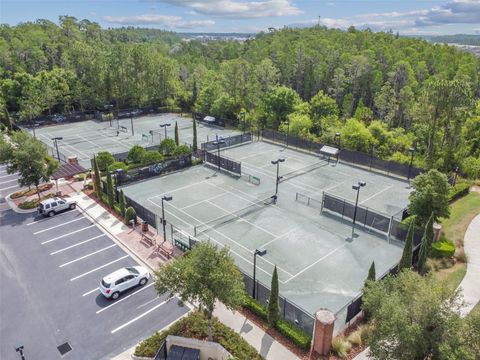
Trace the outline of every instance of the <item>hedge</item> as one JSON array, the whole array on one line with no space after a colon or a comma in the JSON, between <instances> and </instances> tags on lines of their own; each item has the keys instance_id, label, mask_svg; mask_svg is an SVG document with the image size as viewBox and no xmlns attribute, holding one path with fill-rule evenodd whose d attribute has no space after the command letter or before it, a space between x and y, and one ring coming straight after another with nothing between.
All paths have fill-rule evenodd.
<instances>
[{"instance_id":1,"label":"hedge","mask_svg":"<svg viewBox=\"0 0 480 360\"><path fill-rule=\"evenodd\" d=\"M449 193L449 201L452 202L468 194L469 192L470 185L467 183L457 183L456 185L450 188Z\"/></svg>"},{"instance_id":2,"label":"hedge","mask_svg":"<svg viewBox=\"0 0 480 360\"><path fill-rule=\"evenodd\" d=\"M438 258L442 258L451 257L454 255L455 251L455 247L454 243L448 240L441 240L443 241L439 241L432 244L431 255L433 257Z\"/></svg>"},{"instance_id":3,"label":"hedge","mask_svg":"<svg viewBox=\"0 0 480 360\"><path fill-rule=\"evenodd\" d=\"M134 355L144 357L153 357L161 345L168 335L174 335L203 340L207 339L208 333L208 322L205 316L200 312L196 311L191 313L186 317L179 320L168 329L161 332L157 332L140 343L135 350ZM262 358L254 348L250 345L237 333L220 322L214 317L212 322L213 324L213 340L221 345L233 356L239 360L261 360Z\"/></svg>"},{"instance_id":4,"label":"hedge","mask_svg":"<svg viewBox=\"0 0 480 360\"><path fill-rule=\"evenodd\" d=\"M311 342L311 337L295 325L283 319L279 319L275 327L281 334L291 341L298 347L304 350L309 350ZM257 301L249 297L245 298L243 306L257 315L265 321L267 321L267 308L261 304Z\"/></svg>"}]
</instances>

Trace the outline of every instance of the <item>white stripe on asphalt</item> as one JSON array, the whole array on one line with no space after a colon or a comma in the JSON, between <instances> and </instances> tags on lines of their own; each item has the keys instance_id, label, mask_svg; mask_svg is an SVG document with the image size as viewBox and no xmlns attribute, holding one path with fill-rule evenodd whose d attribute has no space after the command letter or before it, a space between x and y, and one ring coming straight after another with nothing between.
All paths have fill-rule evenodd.
<instances>
[{"instance_id":1,"label":"white stripe on asphalt","mask_svg":"<svg viewBox=\"0 0 480 360\"><path fill-rule=\"evenodd\" d=\"M34 231L34 235L45 232L46 231L60 227L70 223L84 219L85 218L81 217L76 219L54 226L35 232Z\"/></svg>"},{"instance_id":2,"label":"white stripe on asphalt","mask_svg":"<svg viewBox=\"0 0 480 360\"><path fill-rule=\"evenodd\" d=\"M109 263L103 265L87 272L75 277L70 279L70 281L73 281L83 277L89 274L101 269L126 258L130 256L129 255L125 255L125 256L119 258Z\"/></svg>"},{"instance_id":3,"label":"white stripe on asphalt","mask_svg":"<svg viewBox=\"0 0 480 360\"><path fill-rule=\"evenodd\" d=\"M155 306L149 310L140 315L126 323L122 325L111 331L111 334L113 334L129 325L138 320L142 318L158 308L168 302L168 300L166 300Z\"/></svg>"},{"instance_id":4,"label":"white stripe on asphalt","mask_svg":"<svg viewBox=\"0 0 480 360\"><path fill-rule=\"evenodd\" d=\"M105 236L105 234L101 234L101 235L96 236L88 239L79 243L77 243L73 245L67 247L50 253L50 255L54 255L67 250L75 247L80 245L94 240L101 237Z\"/></svg>"},{"instance_id":5,"label":"white stripe on asphalt","mask_svg":"<svg viewBox=\"0 0 480 360\"><path fill-rule=\"evenodd\" d=\"M82 231L95 226L94 224L91 225L74 231L57 237L43 242L40 244L43 245L52 242L65 237Z\"/></svg>"},{"instance_id":6,"label":"white stripe on asphalt","mask_svg":"<svg viewBox=\"0 0 480 360\"><path fill-rule=\"evenodd\" d=\"M18 181L18 179L12 179L10 180L5 181L1 182L0 181L0 185L15 181Z\"/></svg>"},{"instance_id":7,"label":"white stripe on asphalt","mask_svg":"<svg viewBox=\"0 0 480 360\"><path fill-rule=\"evenodd\" d=\"M106 250L113 247L117 246L115 243L104 248L98 250L89 254L85 255L81 257L68 262L58 266L61 268L71 264L89 257Z\"/></svg>"},{"instance_id":8,"label":"white stripe on asphalt","mask_svg":"<svg viewBox=\"0 0 480 360\"><path fill-rule=\"evenodd\" d=\"M121 302L146 289L154 285L154 282L151 282L151 283L146 286L145 286L129 295L119 300L118 300L111 304L97 311L96 314L98 314L115 305Z\"/></svg>"},{"instance_id":9,"label":"white stripe on asphalt","mask_svg":"<svg viewBox=\"0 0 480 360\"><path fill-rule=\"evenodd\" d=\"M30 223L26 224L26 226L29 226L34 225L38 223L41 223L46 221L50 221L52 219L50 218L42 218L42 219L34 221ZM55 218L56 218L60 217L64 215L70 214L73 212L68 211L63 213L57 214L56 214Z\"/></svg>"},{"instance_id":10,"label":"white stripe on asphalt","mask_svg":"<svg viewBox=\"0 0 480 360\"><path fill-rule=\"evenodd\" d=\"M84 297L92 293L94 293L94 292L99 290L99 287L96 288L83 294L82 297Z\"/></svg>"},{"instance_id":11,"label":"white stripe on asphalt","mask_svg":"<svg viewBox=\"0 0 480 360\"><path fill-rule=\"evenodd\" d=\"M0 189L0 191L6 190L14 188L18 188L19 186L20 185L15 185L13 186L12 186Z\"/></svg>"}]
</instances>

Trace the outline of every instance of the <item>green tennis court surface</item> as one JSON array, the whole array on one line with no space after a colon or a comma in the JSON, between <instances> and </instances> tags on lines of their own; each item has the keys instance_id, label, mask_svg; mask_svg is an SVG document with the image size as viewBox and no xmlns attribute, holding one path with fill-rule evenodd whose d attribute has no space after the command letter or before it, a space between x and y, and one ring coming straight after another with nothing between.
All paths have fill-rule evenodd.
<instances>
[{"instance_id":1,"label":"green tennis court surface","mask_svg":"<svg viewBox=\"0 0 480 360\"><path fill-rule=\"evenodd\" d=\"M367 182L367 186L361 189L359 203L392 215L406 206L408 197L407 183L350 166L326 162L318 157L264 142L255 142L221 151L228 156L242 162L242 177L238 178L218 172L211 166L196 166L183 171L124 187L126 195L157 214L161 215L161 197L165 194L172 194L173 200L165 204L166 218L168 222L201 240L206 239L230 248L237 263L242 270L251 275L253 271L253 254L256 249L267 249L265 257L257 257L257 278L269 287L274 264L278 266L281 294L312 314L323 306L335 312L341 309L361 290L371 262L375 261L378 275L385 272L400 259L402 247L388 242L385 236L380 236L359 226L355 238L351 240L351 223L343 222L334 217L321 215L319 210L295 200L298 192L321 200L322 190L352 200L356 194L351 186L354 181L363 180ZM270 163L280 157L286 159L280 166L280 175L287 174L279 186L278 200L276 204L268 204L270 196L275 192L276 166ZM259 179L260 183L252 183L251 178Z\"/></svg>"},{"instance_id":2,"label":"green tennis court surface","mask_svg":"<svg viewBox=\"0 0 480 360\"><path fill-rule=\"evenodd\" d=\"M168 123L172 124L167 129L167 136L173 139L175 122L178 122L180 144L191 144L193 139L193 126L192 119L175 114L158 114L133 118L133 133L130 119L112 120L111 125L109 121L98 122L90 120L79 122L47 126L35 129L36 137L49 146L53 146L52 138L57 137L64 138L58 141L59 152L64 156L77 156L81 165L87 169L91 167L90 160L94 154L104 150L113 153L129 151L136 144L143 146L158 145L165 136L165 130L158 125ZM197 122L197 130L198 144L213 139L217 135L226 137L239 132L204 125Z\"/></svg>"}]
</instances>

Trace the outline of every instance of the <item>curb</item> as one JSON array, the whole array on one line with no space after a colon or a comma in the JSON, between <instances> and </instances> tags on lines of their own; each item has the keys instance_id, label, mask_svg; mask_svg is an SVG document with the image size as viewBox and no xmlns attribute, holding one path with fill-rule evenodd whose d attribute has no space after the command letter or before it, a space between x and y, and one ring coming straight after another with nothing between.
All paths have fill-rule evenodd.
<instances>
[{"instance_id":1,"label":"curb","mask_svg":"<svg viewBox=\"0 0 480 360\"><path fill-rule=\"evenodd\" d=\"M5 199L7 203L12 210L17 213L23 214L36 212L37 210L36 208L32 209L20 209L10 197L15 193L11 193L5 197Z\"/></svg>"}]
</instances>

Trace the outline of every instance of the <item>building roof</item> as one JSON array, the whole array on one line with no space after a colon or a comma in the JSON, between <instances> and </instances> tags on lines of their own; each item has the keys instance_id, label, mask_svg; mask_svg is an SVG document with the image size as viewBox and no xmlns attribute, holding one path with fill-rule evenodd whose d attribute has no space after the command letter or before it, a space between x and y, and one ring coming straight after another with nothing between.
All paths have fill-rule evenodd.
<instances>
[{"instance_id":1,"label":"building roof","mask_svg":"<svg viewBox=\"0 0 480 360\"><path fill-rule=\"evenodd\" d=\"M57 169L57 170L53 175L53 179L56 180L62 178L66 178L71 177L77 174L86 172L87 170L78 164L65 164L61 166Z\"/></svg>"}]
</instances>

